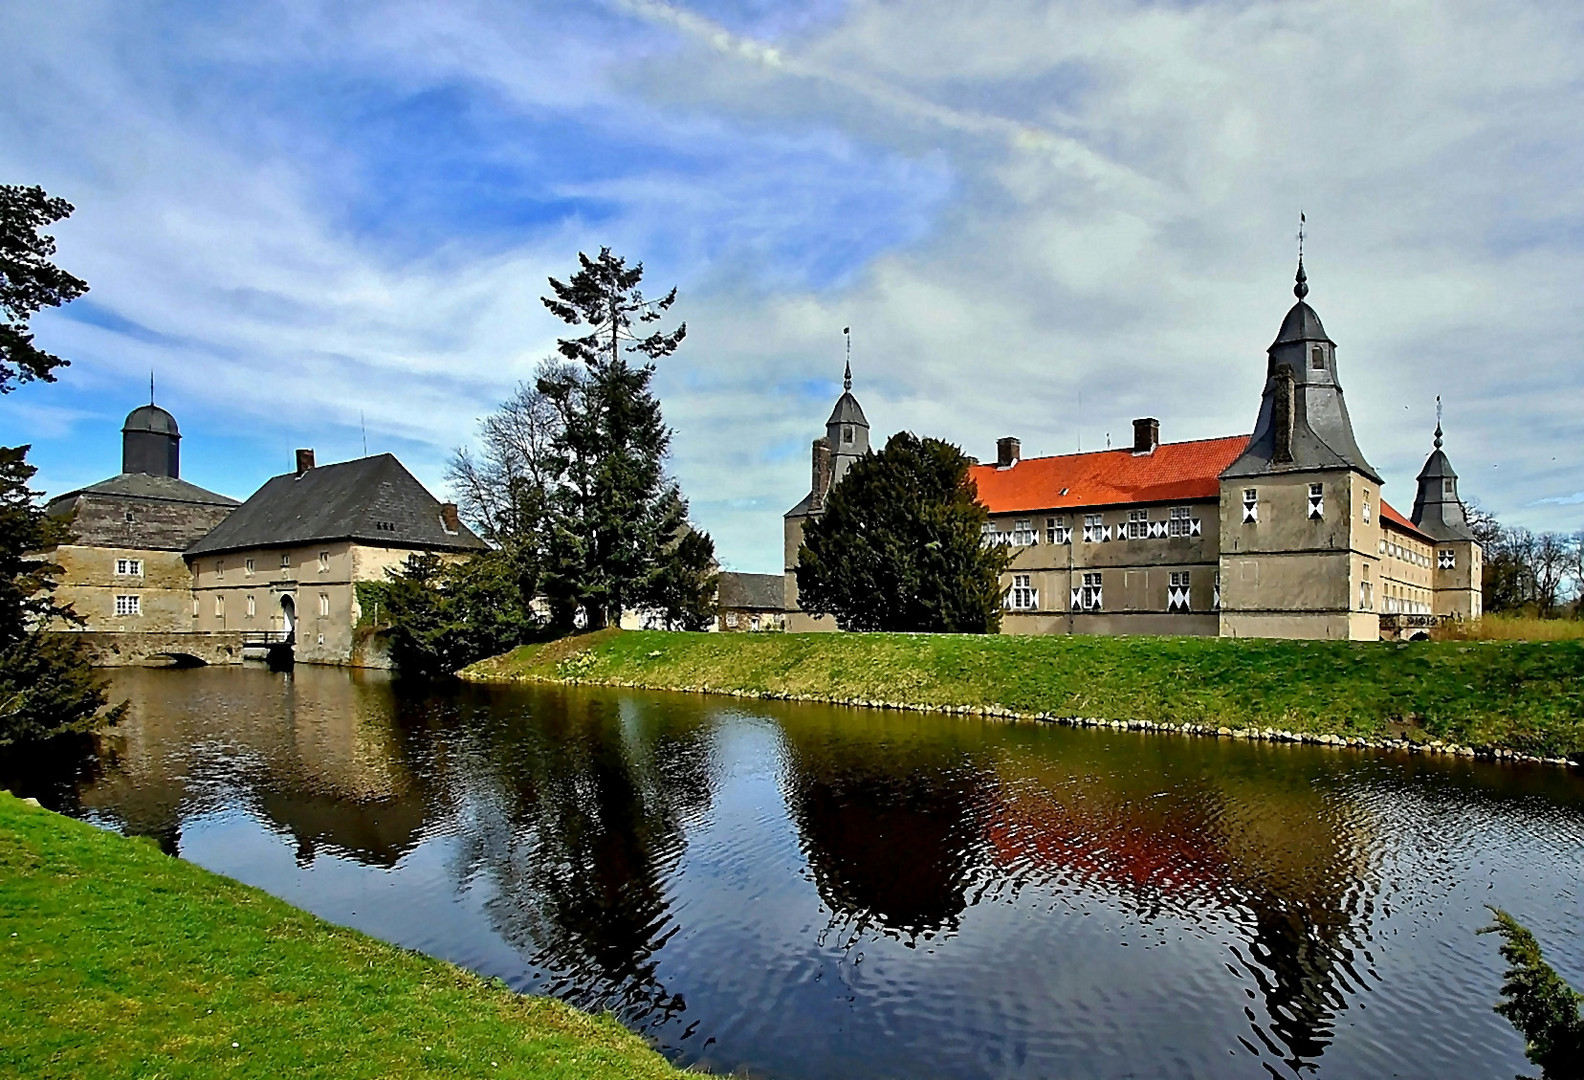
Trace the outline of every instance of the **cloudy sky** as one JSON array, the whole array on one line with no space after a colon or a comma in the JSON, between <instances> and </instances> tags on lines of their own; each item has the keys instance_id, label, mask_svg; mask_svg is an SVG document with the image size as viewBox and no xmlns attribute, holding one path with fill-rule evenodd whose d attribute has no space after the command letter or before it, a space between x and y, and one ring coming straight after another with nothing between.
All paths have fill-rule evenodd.
<instances>
[{"instance_id":1,"label":"cloudy sky","mask_svg":"<svg viewBox=\"0 0 1584 1080\"><path fill-rule=\"evenodd\" d=\"M1310 297L1334 340L1360 444L1405 510L1444 395L1448 449L1469 493L1515 524L1584 528L1580 293L1584 283L1584 7L1575 2L921 2L763 0L209 4L0 0L0 182L41 184L78 208L57 230L60 263L91 282L89 297L33 322L42 344L73 361L56 386L31 385L0 400L0 442L32 441L43 487L56 493L117 471L121 417L146 397L149 370L183 430L184 477L242 498L307 445L329 460L391 450L439 493L447 457L553 346L559 327L537 299L585 251L607 245L643 264L655 292L677 284L689 339L656 380L675 439L671 465L730 569L778 571L781 514L807 491L809 449L840 386L843 326L852 325L855 387L879 439L902 428L947 438L984 458L1010 433L1031 457L1128 440L1133 416L1157 415L1167 441L1249 431L1269 343L1290 303L1298 211L1308 212Z\"/></svg>"}]
</instances>

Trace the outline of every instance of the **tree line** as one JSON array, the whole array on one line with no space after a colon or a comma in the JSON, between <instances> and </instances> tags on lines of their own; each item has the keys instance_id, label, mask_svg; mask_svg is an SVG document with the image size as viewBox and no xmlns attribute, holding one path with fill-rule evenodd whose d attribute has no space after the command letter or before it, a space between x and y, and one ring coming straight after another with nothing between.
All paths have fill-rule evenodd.
<instances>
[{"instance_id":1,"label":"tree line","mask_svg":"<svg viewBox=\"0 0 1584 1080\"><path fill-rule=\"evenodd\" d=\"M1482 579L1482 606L1487 613L1530 614L1541 618L1584 617L1584 529L1573 533L1549 532L1536 533L1524 527L1502 525L1493 514L1471 499L1466 508L1468 522L1483 550Z\"/></svg>"}]
</instances>

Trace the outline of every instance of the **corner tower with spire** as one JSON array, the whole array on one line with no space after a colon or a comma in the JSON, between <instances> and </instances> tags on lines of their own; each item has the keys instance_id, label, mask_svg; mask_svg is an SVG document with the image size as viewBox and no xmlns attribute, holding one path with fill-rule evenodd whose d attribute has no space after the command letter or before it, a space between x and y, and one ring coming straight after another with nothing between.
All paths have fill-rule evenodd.
<instances>
[{"instance_id":1,"label":"corner tower with spire","mask_svg":"<svg viewBox=\"0 0 1584 1080\"><path fill-rule=\"evenodd\" d=\"M1380 478L1356 442L1338 374L1336 347L1306 299L1310 289L1300 248L1292 305L1267 353L1267 374L1255 427L1244 452L1221 473L1220 633L1224 636L1378 639L1381 632L1374 594L1381 525Z\"/></svg>"},{"instance_id":2,"label":"corner tower with spire","mask_svg":"<svg viewBox=\"0 0 1584 1080\"><path fill-rule=\"evenodd\" d=\"M788 613L788 629L795 631L836 630L835 620L829 617L811 618L798 608L795 569L806 523L822 515L831 489L840 481L852 464L870 450L870 427L858 401L852 392L853 382L851 364L850 330L843 328L847 339L847 359L843 377L843 392L837 400L826 423L826 434L812 442L810 493L784 516L785 607Z\"/></svg>"},{"instance_id":3,"label":"corner tower with spire","mask_svg":"<svg viewBox=\"0 0 1584 1080\"><path fill-rule=\"evenodd\" d=\"M1434 614L1464 619L1479 618L1482 612L1482 549L1468 523L1465 509L1458 492L1458 477L1443 449L1444 436L1441 417L1441 400L1437 397L1437 420L1432 451L1418 475L1412 523L1434 541L1436 549Z\"/></svg>"}]
</instances>

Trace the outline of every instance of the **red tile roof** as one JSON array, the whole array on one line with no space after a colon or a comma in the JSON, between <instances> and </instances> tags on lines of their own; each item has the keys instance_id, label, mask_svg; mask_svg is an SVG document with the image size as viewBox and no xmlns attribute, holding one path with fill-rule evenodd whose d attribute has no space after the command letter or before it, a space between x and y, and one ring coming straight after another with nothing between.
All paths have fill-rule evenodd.
<instances>
[{"instance_id":1,"label":"red tile roof","mask_svg":"<svg viewBox=\"0 0 1584 1080\"><path fill-rule=\"evenodd\" d=\"M1129 448L1022 460L1003 470L992 464L970 467L970 477L977 483L979 498L993 513L1219 498L1219 475L1245 450L1249 435L1160 444L1152 454L1135 456Z\"/></svg>"},{"instance_id":2,"label":"red tile roof","mask_svg":"<svg viewBox=\"0 0 1584 1080\"><path fill-rule=\"evenodd\" d=\"M1411 520L1402 515L1382 499L1381 504L1381 514L1382 524L1389 524L1397 527L1413 535L1417 538L1433 544L1434 539L1414 525Z\"/></svg>"}]
</instances>

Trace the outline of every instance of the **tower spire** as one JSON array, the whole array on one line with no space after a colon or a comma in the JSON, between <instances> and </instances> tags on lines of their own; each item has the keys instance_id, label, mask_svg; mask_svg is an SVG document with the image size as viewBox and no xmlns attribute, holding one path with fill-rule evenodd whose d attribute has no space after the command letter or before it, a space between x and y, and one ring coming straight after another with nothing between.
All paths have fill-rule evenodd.
<instances>
[{"instance_id":1,"label":"tower spire","mask_svg":"<svg viewBox=\"0 0 1584 1080\"><path fill-rule=\"evenodd\" d=\"M1300 225L1297 236L1298 242L1298 262L1294 290L1295 296L1301 301L1305 299L1309 290L1303 260L1306 225L1306 215L1301 210L1300 217Z\"/></svg>"},{"instance_id":2,"label":"tower spire","mask_svg":"<svg viewBox=\"0 0 1584 1080\"><path fill-rule=\"evenodd\" d=\"M844 327L843 332L846 344L846 365L844 373L844 391L850 391L852 387L851 358L851 348L850 327Z\"/></svg>"},{"instance_id":3,"label":"tower spire","mask_svg":"<svg viewBox=\"0 0 1584 1080\"><path fill-rule=\"evenodd\" d=\"M1442 412L1442 403L1440 395L1436 396L1436 416L1437 420L1434 439L1434 449L1441 450L1443 443Z\"/></svg>"},{"instance_id":4,"label":"tower spire","mask_svg":"<svg viewBox=\"0 0 1584 1080\"><path fill-rule=\"evenodd\" d=\"M155 401L155 377L153 369L151 369L150 376L150 406L154 405Z\"/></svg>"}]
</instances>

